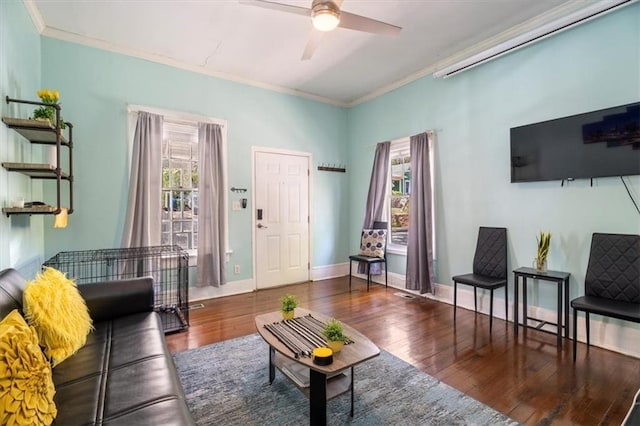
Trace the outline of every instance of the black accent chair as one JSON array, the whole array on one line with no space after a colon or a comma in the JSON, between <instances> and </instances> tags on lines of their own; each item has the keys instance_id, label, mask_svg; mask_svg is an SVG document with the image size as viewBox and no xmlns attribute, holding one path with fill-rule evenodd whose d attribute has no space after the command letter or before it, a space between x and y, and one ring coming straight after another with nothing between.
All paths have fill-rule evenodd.
<instances>
[{"instance_id":1,"label":"black accent chair","mask_svg":"<svg viewBox=\"0 0 640 426\"><path fill-rule=\"evenodd\" d=\"M476 249L473 262L473 271L471 274L459 275L452 277L454 284L454 323L456 318L457 294L457 283L474 286L474 309L477 314L477 287L491 291L490 302L490 334L492 329L493 309L493 300L494 290L501 287L505 287L505 312L506 318L508 321L507 249L507 232L506 228L479 227Z\"/></svg>"},{"instance_id":2,"label":"black accent chair","mask_svg":"<svg viewBox=\"0 0 640 426\"><path fill-rule=\"evenodd\" d=\"M590 344L590 313L633 322L640 323L640 235L615 234L593 233L589 259L585 281L585 291L583 296L573 299L570 304L573 309L573 360L576 361L577 339L577 316L579 310L585 312L586 326L586 338L587 348Z\"/></svg>"},{"instance_id":3,"label":"black accent chair","mask_svg":"<svg viewBox=\"0 0 640 426\"><path fill-rule=\"evenodd\" d=\"M361 254L349 256L350 263L349 264L349 288L351 292L352 268L352 262L355 261L360 263L366 265L367 281L367 291L369 291L371 279L371 265L379 263L384 264L385 278L385 288L387 287L388 281L387 265L386 260L387 239L385 237L385 244L383 252L384 252L383 257L375 257L363 255ZM372 229L383 230L388 230L388 222L375 221L373 225Z\"/></svg>"}]
</instances>

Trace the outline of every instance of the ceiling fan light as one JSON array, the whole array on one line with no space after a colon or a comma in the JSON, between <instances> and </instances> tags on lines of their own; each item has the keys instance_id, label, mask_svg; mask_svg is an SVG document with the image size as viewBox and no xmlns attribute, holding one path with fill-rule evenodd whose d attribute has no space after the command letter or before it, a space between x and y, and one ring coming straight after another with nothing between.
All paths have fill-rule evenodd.
<instances>
[{"instance_id":1,"label":"ceiling fan light","mask_svg":"<svg viewBox=\"0 0 640 426\"><path fill-rule=\"evenodd\" d=\"M315 28L320 31L330 31L336 28L340 21L340 15L339 11L329 6L330 7L315 7L312 12L312 21Z\"/></svg>"}]
</instances>

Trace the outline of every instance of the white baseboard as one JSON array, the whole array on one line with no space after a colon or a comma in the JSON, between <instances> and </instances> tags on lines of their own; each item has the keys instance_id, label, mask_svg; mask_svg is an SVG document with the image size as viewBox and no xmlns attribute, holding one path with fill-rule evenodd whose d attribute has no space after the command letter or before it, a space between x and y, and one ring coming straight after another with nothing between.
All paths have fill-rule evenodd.
<instances>
[{"instance_id":1,"label":"white baseboard","mask_svg":"<svg viewBox=\"0 0 640 426\"><path fill-rule=\"evenodd\" d=\"M339 264L329 265L325 266L313 267L311 270L311 281L315 281L328 279L342 277L348 275L349 263L341 263Z\"/></svg>"},{"instance_id":2,"label":"white baseboard","mask_svg":"<svg viewBox=\"0 0 640 426\"><path fill-rule=\"evenodd\" d=\"M255 280L251 279L243 280L229 282L219 287L208 286L202 287L189 287L189 302L193 302L201 300L246 293L255 291L256 286L255 284Z\"/></svg>"},{"instance_id":3,"label":"white baseboard","mask_svg":"<svg viewBox=\"0 0 640 426\"><path fill-rule=\"evenodd\" d=\"M633 323L595 315L591 315L590 326L590 344L599 347L634 357L640 358L640 348L637 343L640 339L640 327ZM388 272L388 286L423 297L453 305L453 285L435 283L435 294L422 294L405 288L405 276L400 274ZM458 285L457 306L474 311L473 287L462 285ZM529 316L553 323L557 322L557 311L529 305ZM494 291L494 318L505 319L504 288ZM478 312L489 315L490 292L478 289ZM578 320L577 340L586 344L586 332L585 319L583 315L579 315ZM509 315L509 321L513 323L513 287L511 282L509 285L510 301L508 305ZM372 276L372 281L384 285L384 275ZM573 328L573 312L570 307L569 324L570 336L572 336ZM353 275L366 280L366 275L356 274L354 267ZM522 304L519 304L520 317L522 318Z\"/></svg>"}]
</instances>

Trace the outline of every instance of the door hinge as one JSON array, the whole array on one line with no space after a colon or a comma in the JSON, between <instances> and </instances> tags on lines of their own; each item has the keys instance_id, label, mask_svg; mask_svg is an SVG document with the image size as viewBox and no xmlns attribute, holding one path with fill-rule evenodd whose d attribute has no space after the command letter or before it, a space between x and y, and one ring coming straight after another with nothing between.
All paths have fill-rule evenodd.
<instances>
[{"instance_id":1,"label":"door hinge","mask_svg":"<svg viewBox=\"0 0 640 426\"><path fill-rule=\"evenodd\" d=\"M308 270L310 270L310 262L308 262Z\"/></svg>"}]
</instances>

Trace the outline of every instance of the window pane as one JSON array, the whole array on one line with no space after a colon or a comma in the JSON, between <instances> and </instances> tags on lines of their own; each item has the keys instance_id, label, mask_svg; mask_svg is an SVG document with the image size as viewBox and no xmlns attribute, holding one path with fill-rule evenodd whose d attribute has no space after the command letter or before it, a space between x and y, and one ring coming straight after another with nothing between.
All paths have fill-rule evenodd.
<instances>
[{"instance_id":1,"label":"window pane","mask_svg":"<svg viewBox=\"0 0 640 426\"><path fill-rule=\"evenodd\" d=\"M407 245L407 236L409 221L409 207L410 197L407 195L393 195L391 199L391 240L392 244Z\"/></svg>"},{"instance_id":2,"label":"window pane","mask_svg":"<svg viewBox=\"0 0 640 426\"><path fill-rule=\"evenodd\" d=\"M392 147L391 160L391 188L390 211L390 222L391 232L390 239L392 244L397 245L406 246L408 234L410 195L410 183L411 179L409 146L408 141L399 143Z\"/></svg>"},{"instance_id":3,"label":"window pane","mask_svg":"<svg viewBox=\"0 0 640 426\"><path fill-rule=\"evenodd\" d=\"M189 249L189 235L185 233L174 233L173 236L173 244L175 244L179 246L184 249Z\"/></svg>"},{"instance_id":4,"label":"window pane","mask_svg":"<svg viewBox=\"0 0 640 426\"><path fill-rule=\"evenodd\" d=\"M174 244L186 249L197 248L197 228L198 196L197 192L198 180L198 162L197 125L164 121L164 138L162 148L162 183L163 187L162 200L162 244Z\"/></svg>"}]
</instances>

